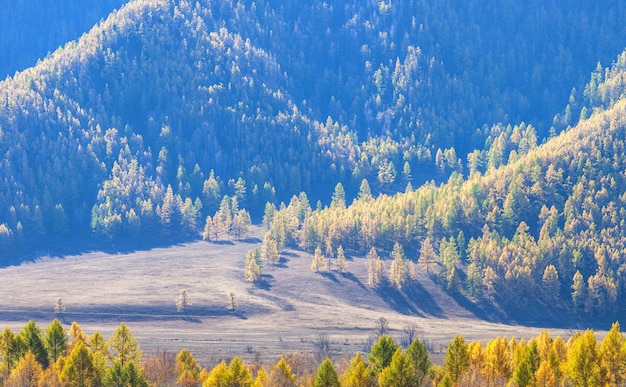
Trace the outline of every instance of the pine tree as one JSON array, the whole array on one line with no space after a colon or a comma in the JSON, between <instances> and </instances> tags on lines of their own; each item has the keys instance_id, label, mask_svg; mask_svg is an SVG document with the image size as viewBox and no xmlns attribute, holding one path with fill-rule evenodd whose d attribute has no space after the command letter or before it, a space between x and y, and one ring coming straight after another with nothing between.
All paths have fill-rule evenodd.
<instances>
[{"instance_id":1,"label":"pine tree","mask_svg":"<svg viewBox=\"0 0 626 387\"><path fill-rule=\"evenodd\" d=\"M227 310L231 311L232 312L236 312L238 308L238 304L235 293L233 292L229 292L228 297L227 306Z\"/></svg>"},{"instance_id":2,"label":"pine tree","mask_svg":"<svg viewBox=\"0 0 626 387\"><path fill-rule=\"evenodd\" d=\"M384 387L407 386L419 386L416 376L414 366L408 357L398 348L393 355L392 359L388 367L382 370L378 378L379 386Z\"/></svg>"},{"instance_id":3,"label":"pine tree","mask_svg":"<svg viewBox=\"0 0 626 387\"><path fill-rule=\"evenodd\" d=\"M123 367L128 363L133 362L136 364L140 364L142 354L138 343L131 331L125 323L121 323L116 329L109 340L108 344L112 351L110 360L119 362Z\"/></svg>"},{"instance_id":4,"label":"pine tree","mask_svg":"<svg viewBox=\"0 0 626 387\"><path fill-rule=\"evenodd\" d=\"M96 370L93 364L93 358L91 353L84 343L82 341L77 343L70 354L60 375L60 379L67 385L71 387L90 387L96 385Z\"/></svg>"},{"instance_id":5,"label":"pine tree","mask_svg":"<svg viewBox=\"0 0 626 387\"><path fill-rule=\"evenodd\" d=\"M468 347L463 336L456 335L448 346L444 360L444 369L452 381L456 383L460 378L469 368L469 356Z\"/></svg>"},{"instance_id":6,"label":"pine tree","mask_svg":"<svg viewBox=\"0 0 626 387\"><path fill-rule=\"evenodd\" d=\"M185 371L190 372L194 379L197 381L201 368L198 364L192 353L188 349L183 349L177 354L176 359L176 369L180 377Z\"/></svg>"},{"instance_id":7,"label":"pine tree","mask_svg":"<svg viewBox=\"0 0 626 387\"><path fill-rule=\"evenodd\" d=\"M394 354L399 347L390 336L382 335L372 347L368 359L371 367L375 374L378 374L391 363Z\"/></svg>"},{"instance_id":8,"label":"pine tree","mask_svg":"<svg viewBox=\"0 0 626 387\"><path fill-rule=\"evenodd\" d=\"M93 363L96 370L97 378L102 379L106 374L108 370L108 360L110 356L109 349L108 345L103 336L97 330L89 339L88 348L90 349L93 356Z\"/></svg>"},{"instance_id":9,"label":"pine tree","mask_svg":"<svg viewBox=\"0 0 626 387\"><path fill-rule=\"evenodd\" d=\"M30 320L25 326L20 333L20 337L21 336L25 344L28 351L32 352L36 359L41 364L43 368L47 368L49 363L48 354L42 336L41 330L37 326L34 320Z\"/></svg>"},{"instance_id":10,"label":"pine tree","mask_svg":"<svg viewBox=\"0 0 626 387\"><path fill-rule=\"evenodd\" d=\"M420 386L426 377L431 367L431 363L428 351L425 344L417 338L412 341L412 342L406 350L406 355L410 360L413 366L415 371L416 385Z\"/></svg>"},{"instance_id":11,"label":"pine tree","mask_svg":"<svg viewBox=\"0 0 626 387\"><path fill-rule=\"evenodd\" d=\"M13 368L15 363L26 353L25 345L22 339L19 335L15 335L9 327L6 327L0 335L0 360L2 364L0 368L2 375L8 375Z\"/></svg>"},{"instance_id":12,"label":"pine tree","mask_svg":"<svg viewBox=\"0 0 626 387\"><path fill-rule=\"evenodd\" d=\"M315 375L313 385L315 387L339 387L340 385L338 377L337 372L332 362L328 357L321 363Z\"/></svg>"},{"instance_id":13,"label":"pine tree","mask_svg":"<svg viewBox=\"0 0 626 387\"><path fill-rule=\"evenodd\" d=\"M559 298L560 288L560 283L557 270L554 265L548 265L545 269L542 278L543 290L544 298L548 303L552 304L556 303Z\"/></svg>"},{"instance_id":14,"label":"pine tree","mask_svg":"<svg viewBox=\"0 0 626 387\"><path fill-rule=\"evenodd\" d=\"M63 327L58 319L54 319L46 329L45 332L45 336L44 340L47 351L49 358L50 363L54 363L60 356L64 356L66 352L67 348L67 335Z\"/></svg>"},{"instance_id":15,"label":"pine tree","mask_svg":"<svg viewBox=\"0 0 626 387\"><path fill-rule=\"evenodd\" d=\"M225 386L251 387L253 382L252 377L245 362L238 356L234 356L228 367L228 369L225 378Z\"/></svg>"}]
</instances>

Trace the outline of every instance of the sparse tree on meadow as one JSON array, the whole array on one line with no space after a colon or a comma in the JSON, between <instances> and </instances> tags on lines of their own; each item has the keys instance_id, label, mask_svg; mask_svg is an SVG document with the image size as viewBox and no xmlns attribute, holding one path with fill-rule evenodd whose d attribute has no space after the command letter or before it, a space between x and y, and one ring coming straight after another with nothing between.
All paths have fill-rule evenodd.
<instances>
[{"instance_id":1,"label":"sparse tree on meadow","mask_svg":"<svg viewBox=\"0 0 626 387\"><path fill-rule=\"evenodd\" d=\"M260 280L261 278L262 265L261 256L259 249L256 249L247 251L244 270L244 277L249 283L254 283Z\"/></svg>"},{"instance_id":2,"label":"sparse tree on meadow","mask_svg":"<svg viewBox=\"0 0 626 387\"><path fill-rule=\"evenodd\" d=\"M326 260L324 256L320 247L318 246L315 250L314 254L312 258L311 270L317 273L318 272L323 271L326 266Z\"/></svg>"},{"instance_id":3,"label":"sparse tree on meadow","mask_svg":"<svg viewBox=\"0 0 626 387\"><path fill-rule=\"evenodd\" d=\"M367 285L375 287L382 285L384 277L384 265L382 261L378 255L375 248L372 247L366 257L366 265L368 274Z\"/></svg>"},{"instance_id":4,"label":"sparse tree on meadow","mask_svg":"<svg viewBox=\"0 0 626 387\"><path fill-rule=\"evenodd\" d=\"M420 249L418 262L424 269L428 274L432 273L437 262L438 257L433 248L430 238L426 238L422 243Z\"/></svg>"},{"instance_id":5,"label":"sparse tree on meadow","mask_svg":"<svg viewBox=\"0 0 626 387\"><path fill-rule=\"evenodd\" d=\"M337 262L337 268L340 273L346 272L348 269L348 265L346 257L342 246L340 245L337 249L337 254L336 258Z\"/></svg>"},{"instance_id":6,"label":"sparse tree on meadow","mask_svg":"<svg viewBox=\"0 0 626 387\"><path fill-rule=\"evenodd\" d=\"M229 292L228 297L227 310L234 312L237 311L238 308L238 304L235 293L233 292Z\"/></svg>"},{"instance_id":7,"label":"sparse tree on meadow","mask_svg":"<svg viewBox=\"0 0 626 387\"><path fill-rule=\"evenodd\" d=\"M176 300L176 304L177 310L180 313L184 313L186 309L187 306L191 306L192 304L191 299L187 293L186 289L181 289L183 290L180 290L179 294Z\"/></svg>"},{"instance_id":8,"label":"sparse tree on meadow","mask_svg":"<svg viewBox=\"0 0 626 387\"><path fill-rule=\"evenodd\" d=\"M406 264L406 260L404 255L404 251L398 242L396 242L393 249L391 253L392 261L390 267L389 278L390 282L394 285L396 289L400 290L401 289L405 279L407 270Z\"/></svg>"},{"instance_id":9,"label":"sparse tree on meadow","mask_svg":"<svg viewBox=\"0 0 626 387\"><path fill-rule=\"evenodd\" d=\"M261 249L261 256L263 260L265 260L271 264L278 264L280 261L280 256L278 248L278 245L276 241L273 237L271 232L267 231L264 236L264 237Z\"/></svg>"},{"instance_id":10,"label":"sparse tree on meadow","mask_svg":"<svg viewBox=\"0 0 626 387\"><path fill-rule=\"evenodd\" d=\"M66 308L61 298L59 297L56 302L53 309L55 314L60 315L65 312Z\"/></svg>"}]
</instances>

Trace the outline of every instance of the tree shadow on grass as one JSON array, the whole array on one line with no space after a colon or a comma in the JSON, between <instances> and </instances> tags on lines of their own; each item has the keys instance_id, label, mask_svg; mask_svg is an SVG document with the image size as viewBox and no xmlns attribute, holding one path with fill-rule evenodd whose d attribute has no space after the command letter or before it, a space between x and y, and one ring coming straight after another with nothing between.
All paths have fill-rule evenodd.
<instances>
[{"instance_id":1,"label":"tree shadow on grass","mask_svg":"<svg viewBox=\"0 0 626 387\"><path fill-rule=\"evenodd\" d=\"M417 315L422 317L426 315L437 317L444 317L444 312L433 297L417 282L405 283L401 291L391 286L385 286L377 288L377 292L385 302L397 312L408 315Z\"/></svg>"},{"instance_id":2,"label":"tree shadow on grass","mask_svg":"<svg viewBox=\"0 0 626 387\"><path fill-rule=\"evenodd\" d=\"M365 290L367 289L365 285L353 274L348 272L343 272L339 274L344 278L349 280L357 284L360 288Z\"/></svg>"},{"instance_id":3,"label":"tree shadow on grass","mask_svg":"<svg viewBox=\"0 0 626 387\"><path fill-rule=\"evenodd\" d=\"M256 288L268 291L272 289L272 283L274 282L274 278L272 275L268 274L262 274L260 280L253 283Z\"/></svg>"},{"instance_id":4,"label":"tree shadow on grass","mask_svg":"<svg viewBox=\"0 0 626 387\"><path fill-rule=\"evenodd\" d=\"M336 283L340 283L334 274L335 273L330 272L320 272L319 274L323 275L321 276L332 281Z\"/></svg>"}]
</instances>

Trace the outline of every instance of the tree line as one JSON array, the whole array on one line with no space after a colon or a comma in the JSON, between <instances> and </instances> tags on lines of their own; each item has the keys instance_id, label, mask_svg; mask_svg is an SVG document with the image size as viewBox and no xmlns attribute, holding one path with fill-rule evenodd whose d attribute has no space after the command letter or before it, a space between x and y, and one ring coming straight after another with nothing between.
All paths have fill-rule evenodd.
<instances>
[{"instance_id":1,"label":"tree line","mask_svg":"<svg viewBox=\"0 0 626 387\"><path fill-rule=\"evenodd\" d=\"M239 355L223 360L209 368L202 367L187 348L175 354L162 349L149 356L144 356L131 330L122 322L107 341L99 332L88 337L75 321L67 331L56 318L43 331L31 319L17 335L7 328L0 334L0 376L5 386L162 386L166 385L215 387L336 386L352 387L373 386L399 387L472 385L561 386L621 386L626 379L626 342L618 322L614 323L602 340L598 340L593 330L576 332L567 338L553 337L545 330L535 337L524 339L498 337L485 342L475 341L468 342L462 335L456 335L448 344L441 364L433 364L426 341L413 337L402 345L385 333L376 336L366 354L359 352L351 358L337 356L319 346L314 353L285 353L273 364L265 365L256 360L248 365Z\"/></svg>"}]
</instances>

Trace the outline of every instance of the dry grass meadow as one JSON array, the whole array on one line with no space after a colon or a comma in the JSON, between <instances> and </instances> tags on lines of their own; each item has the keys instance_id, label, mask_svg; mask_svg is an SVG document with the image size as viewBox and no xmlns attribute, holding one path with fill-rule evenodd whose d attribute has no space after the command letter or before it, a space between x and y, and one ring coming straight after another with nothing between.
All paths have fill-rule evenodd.
<instances>
[{"instance_id":1,"label":"dry grass meadow","mask_svg":"<svg viewBox=\"0 0 626 387\"><path fill-rule=\"evenodd\" d=\"M313 273L310 269L311 257L306 253L290 250L283 252L280 265L264 267L264 284L256 288L243 279L244 259L247 251L260 246L261 229L255 228L255 237L247 241L217 244L200 241L170 247L116 254L96 252L58 257L47 256L33 261L0 269L0 323L17 331L30 319L35 319L42 329L56 316L52 308L60 296L67 310L60 317L66 327L76 320L88 335L98 330L107 338L120 322L126 322L133 331L145 353L150 355L159 349L177 352L183 348L191 350L200 362L208 365L237 354L248 360L255 359L270 363L282 352L314 352L313 342L321 336L328 336L335 354L351 356L364 348L378 318L383 317L389 321L390 335L400 338L403 328L411 324L420 328L419 336L428 342L436 357L455 334L461 333L469 340L484 340L501 336L529 337L538 334L543 328L504 322L488 322L491 311L474 308L471 303L449 297L425 274L418 284L400 292L389 290L377 291L366 286L366 271L363 257L350 258L348 273ZM175 301L180 289L186 289L192 302L184 314L177 311ZM228 292L235 293L239 307L236 313L226 310ZM567 336L570 328L548 328L552 334Z\"/></svg>"}]
</instances>

